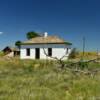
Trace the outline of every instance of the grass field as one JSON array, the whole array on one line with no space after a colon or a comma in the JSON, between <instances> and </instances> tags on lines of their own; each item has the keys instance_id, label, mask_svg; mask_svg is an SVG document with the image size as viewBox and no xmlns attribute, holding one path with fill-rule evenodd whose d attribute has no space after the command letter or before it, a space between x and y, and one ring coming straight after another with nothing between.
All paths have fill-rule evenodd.
<instances>
[{"instance_id":1,"label":"grass field","mask_svg":"<svg viewBox=\"0 0 100 100\"><path fill-rule=\"evenodd\" d=\"M100 73L98 72L95 76L85 75L81 73L75 73L65 70L59 70L55 64L55 62L47 61L22 61L17 59L1 59L0 57L0 100L100 100ZM92 64L90 65L92 69L95 68L99 68L100 66L100 64Z\"/></svg>"}]
</instances>

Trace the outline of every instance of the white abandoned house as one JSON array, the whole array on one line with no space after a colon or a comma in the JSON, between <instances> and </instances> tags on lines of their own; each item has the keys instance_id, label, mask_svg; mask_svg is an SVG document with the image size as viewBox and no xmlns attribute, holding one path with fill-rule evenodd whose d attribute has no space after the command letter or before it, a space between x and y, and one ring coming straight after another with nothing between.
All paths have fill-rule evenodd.
<instances>
[{"instance_id":1,"label":"white abandoned house","mask_svg":"<svg viewBox=\"0 0 100 100\"><path fill-rule=\"evenodd\" d=\"M71 51L71 46L72 44L63 40L64 39L61 39L56 36L48 36L48 33L46 32L45 31L44 36L42 36L36 37L21 43L20 50L20 59L53 59L53 57L55 57L59 59L63 57L63 61L65 59L68 59L68 57Z\"/></svg>"}]
</instances>

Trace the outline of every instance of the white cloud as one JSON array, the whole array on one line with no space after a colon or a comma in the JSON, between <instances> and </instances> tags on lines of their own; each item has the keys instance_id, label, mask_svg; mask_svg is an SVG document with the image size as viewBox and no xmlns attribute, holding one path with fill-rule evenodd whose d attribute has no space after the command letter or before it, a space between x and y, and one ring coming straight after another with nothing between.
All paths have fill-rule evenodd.
<instances>
[{"instance_id":1,"label":"white cloud","mask_svg":"<svg viewBox=\"0 0 100 100\"><path fill-rule=\"evenodd\" d=\"M2 33L4 32L0 32L0 35L4 34Z\"/></svg>"}]
</instances>

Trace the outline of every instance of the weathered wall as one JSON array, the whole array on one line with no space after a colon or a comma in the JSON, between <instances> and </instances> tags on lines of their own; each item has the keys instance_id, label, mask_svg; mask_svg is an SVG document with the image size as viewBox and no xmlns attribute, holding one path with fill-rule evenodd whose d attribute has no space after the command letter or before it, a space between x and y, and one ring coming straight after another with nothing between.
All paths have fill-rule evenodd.
<instances>
[{"instance_id":1,"label":"weathered wall","mask_svg":"<svg viewBox=\"0 0 100 100\"><path fill-rule=\"evenodd\" d=\"M48 45L44 44L46 45L22 45L20 51L20 58L23 59L35 59L35 48L40 48L40 59L52 59L50 57L46 57L46 56L44 53L43 47L47 53L47 48L52 48L52 56L55 57L60 58L66 54L67 57L71 51L71 47L63 44L46 44ZM26 56L26 48L30 48L30 56ZM66 49L68 48L68 53L66 53ZM68 57L64 58L67 59L67 58Z\"/></svg>"}]
</instances>

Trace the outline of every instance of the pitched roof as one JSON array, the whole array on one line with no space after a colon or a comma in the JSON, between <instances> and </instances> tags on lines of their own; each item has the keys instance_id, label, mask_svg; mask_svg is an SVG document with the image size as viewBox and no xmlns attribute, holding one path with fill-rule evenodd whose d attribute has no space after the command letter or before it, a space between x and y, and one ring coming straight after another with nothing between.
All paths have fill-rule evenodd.
<instances>
[{"instance_id":1,"label":"pitched roof","mask_svg":"<svg viewBox=\"0 0 100 100\"><path fill-rule=\"evenodd\" d=\"M12 51L18 51L18 48L7 46L1 51L9 50L8 49Z\"/></svg>"},{"instance_id":2,"label":"pitched roof","mask_svg":"<svg viewBox=\"0 0 100 100\"><path fill-rule=\"evenodd\" d=\"M54 36L49 36L45 37L39 36L41 37L36 37L21 43L22 44L67 44L71 45L72 43L64 41L65 40L58 38L60 37Z\"/></svg>"}]
</instances>

